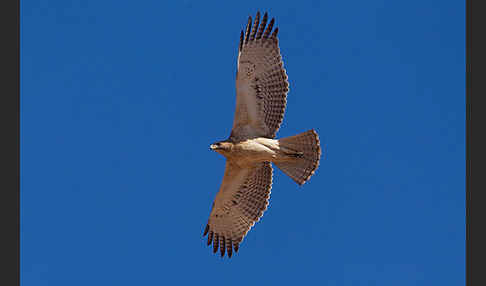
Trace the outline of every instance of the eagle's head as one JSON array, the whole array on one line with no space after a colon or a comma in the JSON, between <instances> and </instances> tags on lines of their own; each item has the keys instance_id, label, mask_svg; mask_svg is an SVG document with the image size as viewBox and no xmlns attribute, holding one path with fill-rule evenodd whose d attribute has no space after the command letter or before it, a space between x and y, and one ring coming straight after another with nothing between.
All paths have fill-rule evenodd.
<instances>
[{"instance_id":1,"label":"eagle's head","mask_svg":"<svg viewBox=\"0 0 486 286\"><path fill-rule=\"evenodd\" d=\"M217 142L210 145L210 149L224 155L232 150L233 146L233 143L224 141L219 141L221 142Z\"/></svg>"}]
</instances>

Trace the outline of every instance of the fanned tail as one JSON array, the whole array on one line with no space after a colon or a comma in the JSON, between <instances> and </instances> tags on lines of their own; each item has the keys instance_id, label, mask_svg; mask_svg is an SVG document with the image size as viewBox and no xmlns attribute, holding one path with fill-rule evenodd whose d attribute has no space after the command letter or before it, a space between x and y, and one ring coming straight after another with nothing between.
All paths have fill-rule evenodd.
<instances>
[{"instance_id":1,"label":"fanned tail","mask_svg":"<svg viewBox=\"0 0 486 286\"><path fill-rule=\"evenodd\" d=\"M275 162L276 166L291 178L298 184L301 185L308 181L318 167L321 154L320 144L318 135L313 129L293 136L280 139L279 142L279 146L284 150L292 150L295 154L288 154L293 158L287 161L281 162Z\"/></svg>"}]
</instances>

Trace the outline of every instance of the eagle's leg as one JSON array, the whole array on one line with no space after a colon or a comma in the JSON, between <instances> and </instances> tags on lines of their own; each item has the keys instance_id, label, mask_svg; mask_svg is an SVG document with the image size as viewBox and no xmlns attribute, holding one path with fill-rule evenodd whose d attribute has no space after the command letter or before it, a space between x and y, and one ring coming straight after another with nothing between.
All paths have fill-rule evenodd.
<instances>
[{"instance_id":1,"label":"eagle's leg","mask_svg":"<svg viewBox=\"0 0 486 286\"><path fill-rule=\"evenodd\" d=\"M287 147L280 146L280 151L281 151L286 155L293 158L302 158L304 153L300 151L297 151Z\"/></svg>"}]
</instances>

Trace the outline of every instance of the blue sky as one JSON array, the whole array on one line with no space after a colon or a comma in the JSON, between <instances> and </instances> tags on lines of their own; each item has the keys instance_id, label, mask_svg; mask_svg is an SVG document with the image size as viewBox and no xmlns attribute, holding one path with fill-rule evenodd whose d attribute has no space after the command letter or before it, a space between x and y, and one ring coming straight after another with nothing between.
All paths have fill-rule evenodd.
<instances>
[{"instance_id":1,"label":"blue sky","mask_svg":"<svg viewBox=\"0 0 486 286\"><path fill-rule=\"evenodd\" d=\"M465 285L465 2L419 0L401 1L143 1L43 1L22 0L21 8L21 285L203 285L211 283L291 285ZM249 232L237 254L230 259L221 259L206 246L202 233L223 175L225 158L209 150L209 144L228 137L234 115L236 58L240 30L258 9L276 18L281 51L290 83L287 110L278 137L290 136L313 128L319 133L324 153L317 173L301 188L275 167L270 204L261 221Z\"/></svg>"}]
</instances>

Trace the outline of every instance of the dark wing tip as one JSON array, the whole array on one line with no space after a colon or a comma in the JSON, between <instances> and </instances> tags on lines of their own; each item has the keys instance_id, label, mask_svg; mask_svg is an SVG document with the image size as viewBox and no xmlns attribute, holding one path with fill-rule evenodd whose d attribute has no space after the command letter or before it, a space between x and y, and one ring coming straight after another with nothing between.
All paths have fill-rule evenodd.
<instances>
[{"instance_id":1,"label":"dark wing tip","mask_svg":"<svg viewBox=\"0 0 486 286\"><path fill-rule=\"evenodd\" d=\"M273 38L277 38L278 31L278 27L276 27L271 36Z\"/></svg>"},{"instance_id":2,"label":"dark wing tip","mask_svg":"<svg viewBox=\"0 0 486 286\"><path fill-rule=\"evenodd\" d=\"M216 253L219 247L219 234L216 233L213 241L213 253Z\"/></svg>"},{"instance_id":3,"label":"dark wing tip","mask_svg":"<svg viewBox=\"0 0 486 286\"><path fill-rule=\"evenodd\" d=\"M256 14L253 25L253 29L251 31L250 37L250 41L253 41L255 38L255 36L259 26L260 17L260 13L259 10Z\"/></svg>"},{"instance_id":4,"label":"dark wing tip","mask_svg":"<svg viewBox=\"0 0 486 286\"><path fill-rule=\"evenodd\" d=\"M240 38L239 47L239 51L243 50L242 49L244 37L244 33L242 29L241 31Z\"/></svg>"},{"instance_id":5,"label":"dark wing tip","mask_svg":"<svg viewBox=\"0 0 486 286\"><path fill-rule=\"evenodd\" d=\"M245 35L244 43L246 44L248 41L250 36L252 23L252 19L251 16L249 16L246 28Z\"/></svg>"},{"instance_id":6,"label":"dark wing tip","mask_svg":"<svg viewBox=\"0 0 486 286\"><path fill-rule=\"evenodd\" d=\"M267 22L268 19L268 15L266 11L265 13L260 24L256 37L256 39L260 39L261 38Z\"/></svg>"},{"instance_id":7,"label":"dark wing tip","mask_svg":"<svg viewBox=\"0 0 486 286\"><path fill-rule=\"evenodd\" d=\"M212 244L213 244L213 250L212 248L213 253L217 253L219 251L221 255L219 256L224 257L226 253L229 259L233 256L233 248L235 253L238 252L239 247L239 243L234 243L232 239L218 234L210 230L210 231L207 232L209 233L207 243L208 246Z\"/></svg>"},{"instance_id":8,"label":"dark wing tip","mask_svg":"<svg viewBox=\"0 0 486 286\"><path fill-rule=\"evenodd\" d=\"M272 32L273 26L275 22L275 18L272 18L267 26L268 12L265 12L262 19L260 24L260 11L257 11L254 21L252 23L252 18L251 14L248 18L248 21L245 29L245 33L241 32L240 37L239 51L243 51L243 46L247 44L250 41L257 40L261 38L266 39L270 37L273 38L277 38L278 28L277 28Z\"/></svg>"},{"instance_id":9,"label":"dark wing tip","mask_svg":"<svg viewBox=\"0 0 486 286\"><path fill-rule=\"evenodd\" d=\"M233 247L232 239L229 239L227 243L227 253L229 258L233 257L232 256L232 245Z\"/></svg>"},{"instance_id":10,"label":"dark wing tip","mask_svg":"<svg viewBox=\"0 0 486 286\"><path fill-rule=\"evenodd\" d=\"M263 35L263 38L268 38L268 36L269 36L275 22L275 18L272 18L269 23Z\"/></svg>"},{"instance_id":11,"label":"dark wing tip","mask_svg":"<svg viewBox=\"0 0 486 286\"><path fill-rule=\"evenodd\" d=\"M213 231L211 231L208 236L207 244L208 246L212 243L213 237Z\"/></svg>"},{"instance_id":12,"label":"dark wing tip","mask_svg":"<svg viewBox=\"0 0 486 286\"><path fill-rule=\"evenodd\" d=\"M220 247L221 257L224 257L226 248L226 244L225 246L226 241L224 236L221 237Z\"/></svg>"},{"instance_id":13,"label":"dark wing tip","mask_svg":"<svg viewBox=\"0 0 486 286\"><path fill-rule=\"evenodd\" d=\"M203 237L206 236L207 232L208 234L209 229L209 225L207 224L204 231L203 236Z\"/></svg>"}]
</instances>

